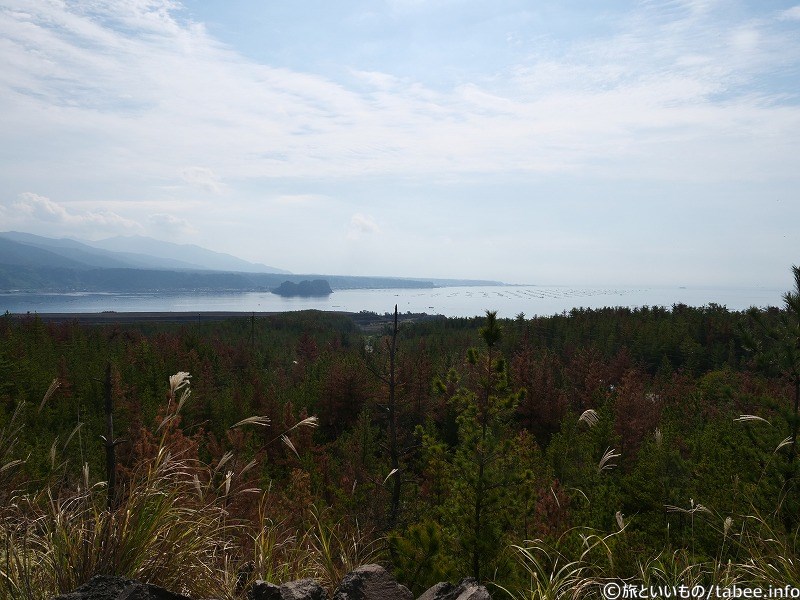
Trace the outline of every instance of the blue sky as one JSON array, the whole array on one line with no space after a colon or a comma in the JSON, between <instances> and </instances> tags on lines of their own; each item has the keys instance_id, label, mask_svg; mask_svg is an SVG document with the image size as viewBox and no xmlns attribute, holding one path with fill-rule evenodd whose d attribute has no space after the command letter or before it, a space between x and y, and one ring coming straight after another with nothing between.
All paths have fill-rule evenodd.
<instances>
[{"instance_id":1,"label":"blue sky","mask_svg":"<svg viewBox=\"0 0 800 600\"><path fill-rule=\"evenodd\" d=\"M789 266L800 261L800 5L796 2L719 0L526 2L519 0L409 0L333 1L0 0L0 229L89 239L136 234L203 246L301 273L497 279L512 283L579 284L755 285L789 287Z\"/></svg>"}]
</instances>

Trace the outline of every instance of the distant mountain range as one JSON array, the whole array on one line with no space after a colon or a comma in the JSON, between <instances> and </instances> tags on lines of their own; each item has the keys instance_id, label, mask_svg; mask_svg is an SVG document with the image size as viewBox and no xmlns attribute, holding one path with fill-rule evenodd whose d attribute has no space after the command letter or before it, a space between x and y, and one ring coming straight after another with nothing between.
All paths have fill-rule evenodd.
<instances>
[{"instance_id":1,"label":"distant mountain range","mask_svg":"<svg viewBox=\"0 0 800 600\"><path fill-rule=\"evenodd\" d=\"M499 282L468 280L430 280L402 278L296 274L270 266L249 262L230 255L216 252L193 245L181 245L140 236L110 238L96 243L65 238L54 239L21 232L0 232L0 292L125 292L129 293L202 291L207 292L242 291L265 291L277 288L285 282L297 283L309 279L325 279L333 289L400 288L430 288L445 285L493 285Z\"/></svg>"},{"instance_id":2,"label":"distant mountain range","mask_svg":"<svg viewBox=\"0 0 800 600\"><path fill-rule=\"evenodd\" d=\"M19 254L27 255L20 264L51 267L60 266L71 268L120 268L242 272L255 273L290 273L288 271L265 265L246 261L231 255L212 251L195 245L176 244L142 236L120 236L94 242L83 242L67 238L55 239L19 232L0 233L0 263L6 263L8 257L13 256L22 259Z\"/></svg>"}]
</instances>

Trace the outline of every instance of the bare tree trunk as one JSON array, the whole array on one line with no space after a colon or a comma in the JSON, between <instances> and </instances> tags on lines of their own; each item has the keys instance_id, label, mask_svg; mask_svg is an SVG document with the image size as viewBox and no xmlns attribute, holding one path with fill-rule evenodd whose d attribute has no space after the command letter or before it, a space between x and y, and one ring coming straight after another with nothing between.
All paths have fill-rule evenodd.
<instances>
[{"instance_id":1,"label":"bare tree trunk","mask_svg":"<svg viewBox=\"0 0 800 600\"><path fill-rule=\"evenodd\" d=\"M390 361L388 386L389 390L388 412L389 420L389 439L391 467L394 473L393 478L389 521L390 529L396 525L399 515L402 478L400 473L399 452L397 436L396 385L396 346L398 330L398 308L395 304L392 335L389 350L389 357Z\"/></svg>"}]
</instances>

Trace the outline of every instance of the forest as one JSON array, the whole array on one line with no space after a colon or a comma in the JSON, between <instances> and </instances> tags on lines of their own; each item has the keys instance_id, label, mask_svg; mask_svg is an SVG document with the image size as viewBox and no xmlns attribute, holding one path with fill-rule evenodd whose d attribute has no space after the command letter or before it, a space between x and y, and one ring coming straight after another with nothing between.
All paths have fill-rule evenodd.
<instances>
[{"instance_id":1,"label":"forest","mask_svg":"<svg viewBox=\"0 0 800 600\"><path fill-rule=\"evenodd\" d=\"M586 309L545 317L500 319L491 311L475 319L438 319L389 325L379 332L363 330L347 315L312 311L194 323L81 324L5 314L0 327L0 598L47 598L73 589L97 573L123 574L199 597L240 598L256 578L278 583L310 575L329 588L356 565L380 562L417 595L436 582L470 576L486 584L495 598L601 597L601 584L614 578L642 584L800 586L797 432L800 395L800 268L782 307L737 312L719 305Z\"/></svg>"}]
</instances>

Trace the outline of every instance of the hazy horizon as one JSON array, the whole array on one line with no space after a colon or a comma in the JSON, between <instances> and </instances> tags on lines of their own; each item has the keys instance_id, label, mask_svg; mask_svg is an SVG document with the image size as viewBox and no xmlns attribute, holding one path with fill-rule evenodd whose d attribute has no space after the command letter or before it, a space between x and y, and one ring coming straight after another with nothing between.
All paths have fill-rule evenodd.
<instances>
[{"instance_id":1,"label":"hazy horizon","mask_svg":"<svg viewBox=\"0 0 800 600\"><path fill-rule=\"evenodd\" d=\"M533 285L638 285L791 287L790 265L800 263L800 3L783 1L688 0L603 3L581 0L535 7L518 0L400 0L273 3L256 0L76 0L65 4L0 0L0 39L6 59L0 70L0 130L6 151L0 157L0 229L94 241L119 235L138 235L205 248L297 273L490 280Z\"/></svg>"}]
</instances>

